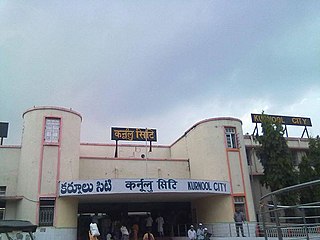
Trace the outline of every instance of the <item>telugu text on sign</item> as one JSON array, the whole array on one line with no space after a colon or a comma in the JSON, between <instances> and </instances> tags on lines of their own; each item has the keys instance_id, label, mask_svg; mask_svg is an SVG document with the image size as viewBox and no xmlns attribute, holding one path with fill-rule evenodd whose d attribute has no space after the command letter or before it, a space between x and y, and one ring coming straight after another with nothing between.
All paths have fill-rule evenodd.
<instances>
[{"instance_id":1,"label":"telugu text on sign","mask_svg":"<svg viewBox=\"0 0 320 240\"><path fill-rule=\"evenodd\" d=\"M214 181L210 180L206 181L202 180L174 179L146 179L143 178L139 179L110 179L88 180L66 181L59 181L59 195L62 196L90 195L101 194L128 193L167 193L171 192L188 193L192 192L205 193L230 194L230 184L225 181Z\"/></svg>"}]
</instances>

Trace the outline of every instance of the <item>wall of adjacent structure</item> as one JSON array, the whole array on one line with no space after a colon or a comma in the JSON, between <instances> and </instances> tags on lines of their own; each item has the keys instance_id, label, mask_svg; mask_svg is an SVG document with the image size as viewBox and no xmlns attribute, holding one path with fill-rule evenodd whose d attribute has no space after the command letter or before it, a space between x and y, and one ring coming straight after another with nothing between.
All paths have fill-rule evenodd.
<instances>
[{"instance_id":1,"label":"wall of adjacent structure","mask_svg":"<svg viewBox=\"0 0 320 240\"><path fill-rule=\"evenodd\" d=\"M251 162L250 167L249 165L250 174L256 175L263 174L263 167L259 159L256 154L256 150L259 146L259 142L255 140L252 136L253 135L245 135L244 138L244 146L246 147L248 156ZM297 160L296 165L300 162L302 158L305 154L308 149L309 140L306 138L300 139L302 138L297 138L289 137L291 138L286 138L289 149L297 154Z\"/></svg>"},{"instance_id":2,"label":"wall of adjacent structure","mask_svg":"<svg viewBox=\"0 0 320 240\"><path fill-rule=\"evenodd\" d=\"M260 198L270 192L271 190L262 185L260 181L264 171L263 167L259 159L256 154L256 151L259 146L259 142L254 139L252 135L244 135L244 142L249 160L249 172L252 189L253 197L253 202L255 209L256 214L259 214L260 210ZM298 165L302 158L308 150L309 139L305 138L299 138L289 137L291 138L286 138L289 149L294 153L293 158L294 156L294 164Z\"/></svg>"},{"instance_id":3,"label":"wall of adjacent structure","mask_svg":"<svg viewBox=\"0 0 320 240\"><path fill-rule=\"evenodd\" d=\"M17 191L17 183L19 163L20 159L21 149L20 147L0 146L0 160L1 164L0 173L0 186L6 186L6 195L11 196L15 196Z\"/></svg>"},{"instance_id":4,"label":"wall of adjacent structure","mask_svg":"<svg viewBox=\"0 0 320 240\"><path fill-rule=\"evenodd\" d=\"M17 192L17 183L19 164L21 152L21 147L13 146L0 146L0 161L1 165L0 170L0 186L6 186L6 196L10 196L6 202L5 219L16 219L16 207L18 199Z\"/></svg>"}]
</instances>

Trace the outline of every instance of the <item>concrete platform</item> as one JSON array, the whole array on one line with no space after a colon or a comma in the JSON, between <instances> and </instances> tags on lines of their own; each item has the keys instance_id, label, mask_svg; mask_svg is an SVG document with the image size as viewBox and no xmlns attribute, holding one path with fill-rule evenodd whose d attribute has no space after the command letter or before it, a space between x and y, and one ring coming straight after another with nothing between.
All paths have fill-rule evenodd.
<instances>
[{"instance_id":1,"label":"concrete platform","mask_svg":"<svg viewBox=\"0 0 320 240\"><path fill-rule=\"evenodd\" d=\"M211 240L265 240L265 238L263 237L212 237ZM268 239L272 240L270 239L274 240L272 239L278 239L276 238L268 238Z\"/></svg>"}]
</instances>

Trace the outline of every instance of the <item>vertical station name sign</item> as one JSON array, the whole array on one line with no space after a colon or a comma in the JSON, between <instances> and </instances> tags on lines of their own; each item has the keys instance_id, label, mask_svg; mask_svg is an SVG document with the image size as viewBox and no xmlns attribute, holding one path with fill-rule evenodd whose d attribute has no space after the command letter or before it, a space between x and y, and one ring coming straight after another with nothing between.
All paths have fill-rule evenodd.
<instances>
[{"instance_id":1,"label":"vertical station name sign","mask_svg":"<svg viewBox=\"0 0 320 240\"><path fill-rule=\"evenodd\" d=\"M157 141L157 134L156 129L152 129L144 128L146 129L140 128L128 128L112 127L111 130L111 140L115 140L116 144L115 157L118 157L118 142L119 140L130 141L141 141L150 142L150 151L151 153L152 149L151 143Z\"/></svg>"},{"instance_id":2,"label":"vertical station name sign","mask_svg":"<svg viewBox=\"0 0 320 240\"><path fill-rule=\"evenodd\" d=\"M134 193L146 194L147 193L194 193L230 194L230 183L225 181L200 180L178 179L160 179L109 179L87 180L65 181L59 181L59 196L69 196L92 195L103 194Z\"/></svg>"},{"instance_id":3,"label":"vertical station name sign","mask_svg":"<svg viewBox=\"0 0 320 240\"><path fill-rule=\"evenodd\" d=\"M277 123L281 124L285 126L285 131L288 137L287 129L287 125L302 126L304 126L305 127L303 133L301 137L301 139L306 131L307 136L309 137L307 130L307 126L310 127L312 126L311 119L306 117L302 117L284 116L273 115L261 114L251 114L252 123L256 123L256 127L255 127L253 135L257 130L257 134L258 132L257 123L262 123L263 120L266 119L272 122L273 123Z\"/></svg>"}]
</instances>

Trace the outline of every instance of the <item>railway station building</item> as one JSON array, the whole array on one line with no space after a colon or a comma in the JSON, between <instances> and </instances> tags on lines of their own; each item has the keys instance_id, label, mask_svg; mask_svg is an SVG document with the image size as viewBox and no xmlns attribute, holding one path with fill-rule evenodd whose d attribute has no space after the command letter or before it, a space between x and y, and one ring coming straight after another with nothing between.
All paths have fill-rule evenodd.
<instances>
[{"instance_id":1,"label":"railway station building","mask_svg":"<svg viewBox=\"0 0 320 240\"><path fill-rule=\"evenodd\" d=\"M255 154L255 149L258 145L250 135L243 133L241 120L232 117L212 118L195 123L173 143L166 145L158 145L151 140L156 138L156 131L152 129L136 129L128 127L112 129L112 137L117 141L113 144L81 143L80 138L82 115L74 110L60 107L34 107L23 112L23 124L21 145L17 146L4 145L0 146L0 218L28 220L38 225L37 239L75 239L86 239L90 222L96 219L104 240L109 232L116 238L116 229L124 223L129 227L134 223L138 223L142 234L145 226L144 219L149 213L155 220L160 214L164 219L164 235L172 237L185 236L190 224L210 224L212 231L222 236L233 221L233 215L236 208L240 208L244 213L249 224L248 231L255 232L255 224L259 219L259 198L268 191L258 181L264 171ZM308 139L288 138L288 145L296 157L297 164L308 148ZM131 140L147 139L147 141L131 141Z\"/></svg>"}]
</instances>

